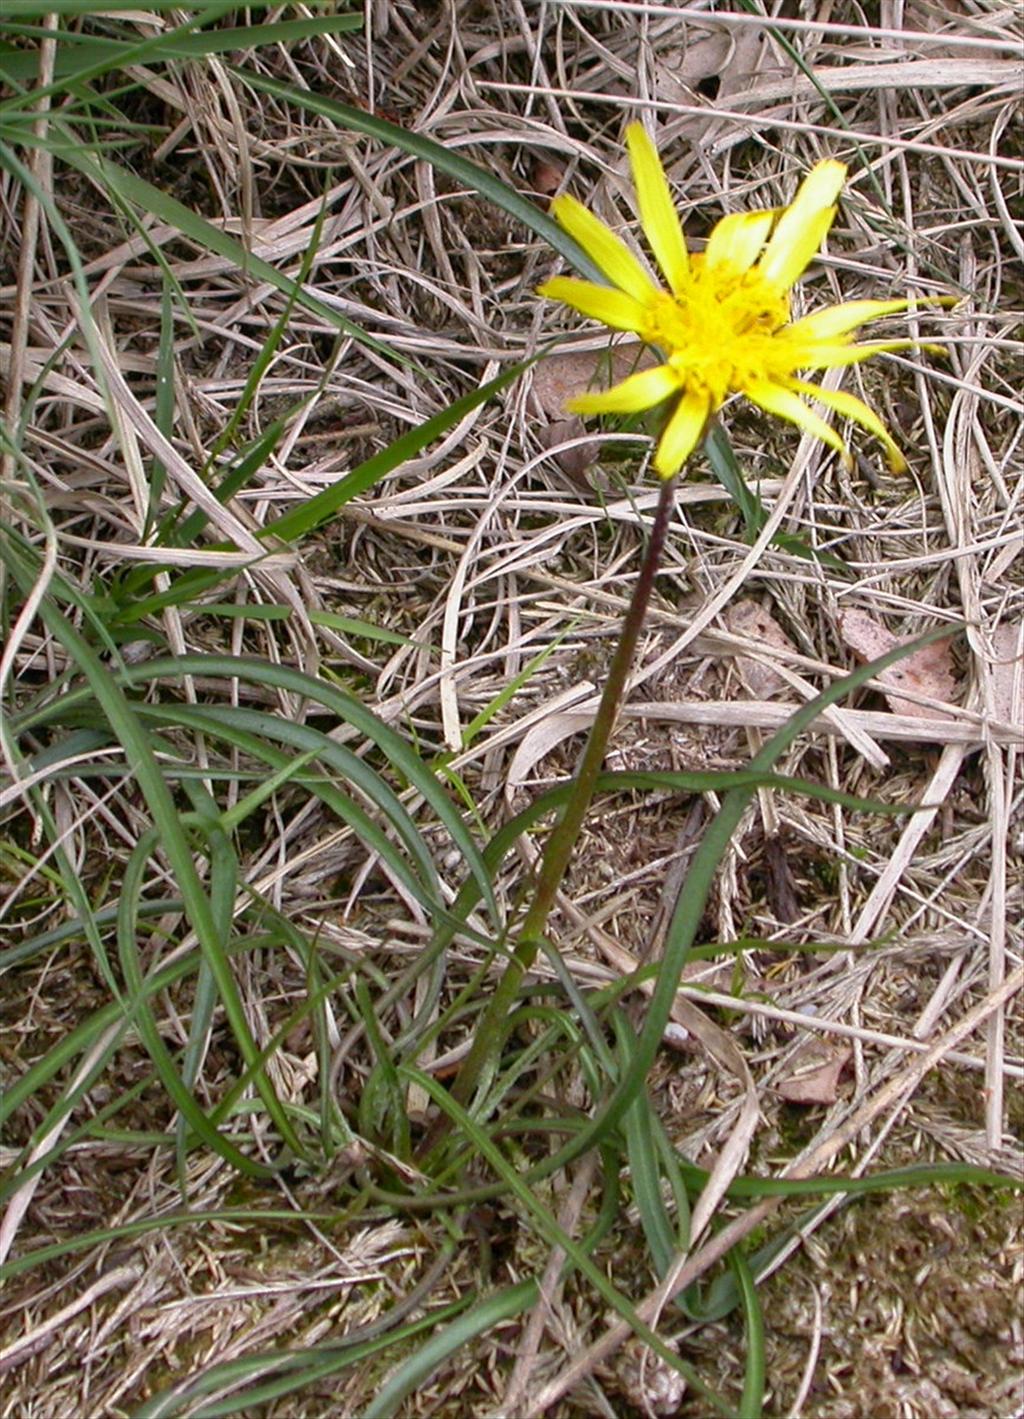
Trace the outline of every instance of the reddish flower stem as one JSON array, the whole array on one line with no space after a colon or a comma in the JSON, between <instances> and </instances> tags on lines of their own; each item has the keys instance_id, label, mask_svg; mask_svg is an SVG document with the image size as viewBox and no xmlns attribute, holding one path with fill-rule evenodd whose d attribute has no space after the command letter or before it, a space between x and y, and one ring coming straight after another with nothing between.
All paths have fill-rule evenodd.
<instances>
[{"instance_id":1,"label":"reddish flower stem","mask_svg":"<svg viewBox=\"0 0 1024 1419\"><path fill-rule=\"evenodd\" d=\"M549 837L542 856L534 894L520 928L517 945L477 1027L472 1046L453 1082L452 1095L462 1106L468 1106L502 1041L503 1027L523 979L533 963L594 793L626 684L664 548L672 508L675 478L663 481L643 561L604 686L599 705L575 778L572 793Z\"/></svg>"}]
</instances>

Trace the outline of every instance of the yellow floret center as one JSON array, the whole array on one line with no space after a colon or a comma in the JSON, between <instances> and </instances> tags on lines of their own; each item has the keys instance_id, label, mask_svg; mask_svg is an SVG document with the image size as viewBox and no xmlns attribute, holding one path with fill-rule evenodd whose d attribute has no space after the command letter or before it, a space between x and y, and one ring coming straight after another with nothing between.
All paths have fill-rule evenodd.
<instances>
[{"instance_id":1,"label":"yellow floret center","mask_svg":"<svg viewBox=\"0 0 1024 1419\"><path fill-rule=\"evenodd\" d=\"M727 266L707 267L700 257L693 257L688 288L678 297L660 292L649 301L643 339L663 351L667 361L688 388L699 387L708 393L714 406L720 405L731 391L742 391L753 383L792 372L787 359L785 372L778 369L781 352L776 334L790 321L789 297L763 278L756 268L741 272Z\"/></svg>"}]
</instances>

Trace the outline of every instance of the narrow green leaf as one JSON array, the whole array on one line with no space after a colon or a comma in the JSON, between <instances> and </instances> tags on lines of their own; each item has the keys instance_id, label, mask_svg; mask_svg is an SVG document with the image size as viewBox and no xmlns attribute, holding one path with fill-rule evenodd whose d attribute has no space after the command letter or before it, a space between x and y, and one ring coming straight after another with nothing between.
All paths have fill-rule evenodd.
<instances>
[{"instance_id":1,"label":"narrow green leaf","mask_svg":"<svg viewBox=\"0 0 1024 1419\"><path fill-rule=\"evenodd\" d=\"M715 475L734 501L742 516L748 532L756 536L764 525L765 515L759 498L749 489L727 435L717 420L712 420L702 446Z\"/></svg>"},{"instance_id":2,"label":"narrow green leaf","mask_svg":"<svg viewBox=\"0 0 1024 1419\"><path fill-rule=\"evenodd\" d=\"M300 1220L328 1223L345 1219L344 1213L303 1211L292 1208L263 1208L228 1207L204 1211L189 1210L146 1217L112 1227L103 1227L70 1235L58 1242L39 1247L0 1265L0 1281L10 1279L41 1265L91 1250L106 1242L115 1243L151 1233L179 1227L201 1227L206 1223L278 1222L293 1227Z\"/></svg>"},{"instance_id":3,"label":"narrow green leaf","mask_svg":"<svg viewBox=\"0 0 1024 1419\"><path fill-rule=\"evenodd\" d=\"M455 148L442 145L422 134L410 131L377 116L311 90L302 90L246 68L234 68L232 73L258 91L268 93L283 102L320 114L345 127L427 162L438 171L459 181L520 221L572 264L582 274L605 285L608 280L581 248L550 216L487 169L462 156Z\"/></svg>"},{"instance_id":4,"label":"narrow green leaf","mask_svg":"<svg viewBox=\"0 0 1024 1419\"><path fill-rule=\"evenodd\" d=\"M409 637L360 619L331 612L317 611L309 611L309 617L313 624L336 630L351 636L387 644L400 645L409 645L413 643Z\"/></svg>"},{"instance_id":5,"label":"narrow green leaf","mask_svg":"<svg viewBox=\"0 0 1024 1419\"><path fill-rule=\"evenodd\" d=\"M282 438L287 426L286 417L272 422L255 441L244 449L213 489L216 498L225 506L262 469ZM209 515L201 508L194 508L176 529L171 516L167 520L168 531L161 533L158 545L192 546L209 520Z\"/></svg>"},{"instance_id":6,"label":"narrow green leaf","mask_svg":"<svg viewBox=\"0 0 1024 1419\"><path fill-rule=\"evenodd\" d=\"M232 262L238 270L269 284L329 324L388 359L408 363L384 342L370 335L268 262L247 249L235 238L156 186L102 155L70 150L63 158L102 190L116 194L121 200L155 216L201 247Z\"/></svg>"},{"instance_id":7,"label":"narrow green leaf","mask_svg":"<svg viewBox=\"0 0 1024 1419\"><path fill-rule=\"evenodd\" d=\"M765 1337L763 1312L751 1270L740 1248L735 1246L728 1254L728 1261L736 1279L744 1314L746 1357L744 1385L737 1419L761 1419L764 1404L766 1377Z\"/></svg>"},{"instance_id":8,"label":"narrow green leaf","mask_svg":"<svg viewBox=\"0 0 1024 1419\"><path fill-rule=\"evenodd\" d=\"M48 630L76 664L132 766L175 879L185 901L189 919L212 970L232 1030L245 1062L257 1067L256 1086L284 1141L301 1157L304 1151L264 1070L258 1067L258 1050L251 1033L236 982L224 951L208 899L201 883L187 838L179 821L179 813L148 738L134 710L117 681L74 626L62 615L49 594L40 602L39 615ZM21 559L12 555L9 539L7 563L26 594L32 585L31 575Z\"/></svg>"},{"instance_id":9,"label":"narrow green leaf","mask_svg":"<svg viewBox=\"0 0 1024 1419\"><path fill-rule=\"evenodd\" d=\"M62 92L65 85L82 85L114 70L144 63L155 65L194 60L214 54L235 53L274 44L287 44L324 34L340 33L362 29L362 15L339 13L310 18L198 32L186 28L164 31L146 40L125 40L66 29L48 31L24 25L3 25L4 20L13 20L15 0L6 0L0 16L0 32L14 33L26 46L34 39L53 38L58 45L54 68L54 83L46 92ZM0 51L0 78L17 85L31 85L38 71L38 54L27 48ZM36 6L36 10L77 17L96 7L79 2L76 9ZM235 4L219 6L222 14L238 9ZM110 12L114 7L103 3L103 12ZM148 10L159 8L146 0ZM207 16L195 17L208 24Z\"/></svg>"},{"instance_id":10,"label":"narrow green leaf","mask_svg":"<svg viewBox=\"0 0 1024 1419\"><path fill-rule=\"evenodd\" d=\"M257 534L261 538L275 537L284 541L293 541L305 536L333 516L341 506L367 491L389 473L417 454L463 417L519 378L540 356L534 356L512 366L492 380L454 401L439 413L399 436L386 448L375 454L330 486L261 529Z\"/></svg>"},{"instance_id":11,"label":"narrow green leaf","mask_svg":"<svg viewBox=\"0 0 1024 1419\"><path fill-rule=\"evenodd\" d=\"M551 1244L559 1247L617 1314L627 1321L634 1333L655 1351L668 1365L686 1378L688 1385L719 1413L729 1414L729 1408L700 1378L689 1364L685 1361L639 1318L633 1306L607 1277L603 1269L595 1265L577 1241L564 1231L547 1207L538 1200L527 1180L506 1158L490 1137L456 1101L440 1081L403 1065L399 1073L423 1087L435 1104L453 1117L458 1135L469 1140L529 1215L539 1233Z\"/></svg>"},{"instance_id":12,"label":"narrow green leaf","mask_svg":"<svg viewBox=\"0 0 1024 1419\"><path fill-rule=\"evenodd\" d=\"M605 1137L619 1122L637 1094L659 1050L684 967L718 868L755 788L731 788L714 819L705 830L685 878L667 934L653 992L648 1003L644 1025L636 1045L635 1071L621 1080L591 1122L555 1156L561 1166ZM795 712L754 757L750 768L756 772L770 772L775 762L822 711L918 648L950 634L948 625L913 640L845 676Z\"/></svg>"},{"instance_id":13,"label":"narrow green leaf","mask_svg":"<svg viewBox=\"0 0 1024 1419\"><path fill-rule=\"evenodd\" d=\"M391 1419L404 1399L434 1377L447 1359L479 1336L535 1305L540 1297L536 1280L529 1278L483 1299L474 1298L467 1312L440 1329L391 1375L365 1412L364 1419Z\"/></svg>"},{"instance_id":14,"label":"narrow green leaf","mask_svg":"<svg viewBox=\"0 0 1024 1419\"><path fill-rule=\"evenodd\" d=\"M633 1102L623 1116L622 1126L625 1133L630 1180L655 1275L662 1280L680 1249L680 1238L673 1225L662 1194L659 1154L655 1142L652 1106L643 1080ZM613 1011L610 1017L624 1062L617 1072L620 1078L629 1074L635 1037L625 1013Z\"/></svg>"},{"instance_id":15,"label":"narrow green leaf","mask_svg":"<svg viewBox=\"0 0 1024 1419\"><path fill-rule=\"evenodd\" d=\"M421 1332L443 1324L473 1303L472 1292L432 1310L426 1315L366 1340L337 1345L321 1343L308 1348L283 1352L279 1350L249 1354L209 1367L195 1378L158 1393L133 1412L132 1419L173 1419L176 1415L193 1419L214 1419L237 1414L247 1419L273 1402L310 1387L359 1364L388 1348L403 1349ZM199 1396L234 1391L227 1397L199 1405Z\"/></svg>"},{"instance_id":16,"label":"narrow green leaf","mask_svg":"<svg viewBox=\"0 0 1024 1419\"><path fill-rule=\"evenodd\" d=\"M3 17L13 20L38 20L51 13L76 18L88 15L98 8L88 0L45 0L44 4L36 0L4 0ZM138 0L102 0L102 10L106 13L138 11ZM180 9L180 0L145 0L146 9L157 12ZM225 13L238 7L228 4L209 6L217 19L217 12ZM270 0L257 0L254 8L263 9L268 7Z\"/></svg>"},{"instance_id":17,"label":"narrow green leaf","mask_svg":"<svg viewBox=\"0 0 1024 1419\"><path fill-rule=\"evenodd\" d=\"M118 922L118 949L126 983L137 1004L131 1018L136 1025L165 1090L178 1109L187 1128L206 1143L211 1150L237 1170L252 1177L271 1178L275 1171L252 1160L214 1126L196 1100L189 1086L181 1076L163 1039L143 989L144 981L135 928L134 906L144 886L144 875L150 859L161 838L160 830L152 828L141 835L125 866ZM214 959L213 953L208 953L203 964ZM211 968L210 973L216 984L216 976Z\"/></svg>"},{"instance_id":18,"label":"narrow green leaf","mask_svg":"<svg viewBox=\"0 0 1024 1419\"><path fill-rule=\"evenodd\" d=\"M154 423L167 440L173 439L176 402L176 386L174 356L174 318L173 287L166 275L162 281L160 330L156 362L156 389ZM167 475L163 461L153 458L148 483L149 502L142 537L143 544L148 542L154 525L158 517Z\"/></svg>"},{"instance_id":19,"label":"narrow green leaf","mask_svg":"<svg viewBox=\"0 0 1024 1419\"><path fill-rule=\"evenodd\" d=\"M494 897L492 884L479 852L463 821L433 774L403 738L346 691L287 667L241 657L186 655L170 660L157 660L123 670L129 684L141 684L160 679L178 679L185 674L208 675L270 685L322 705L353 726L378 747L426 800L461 851L495 921L502 919Z\"/></svg>"}]
</instances>

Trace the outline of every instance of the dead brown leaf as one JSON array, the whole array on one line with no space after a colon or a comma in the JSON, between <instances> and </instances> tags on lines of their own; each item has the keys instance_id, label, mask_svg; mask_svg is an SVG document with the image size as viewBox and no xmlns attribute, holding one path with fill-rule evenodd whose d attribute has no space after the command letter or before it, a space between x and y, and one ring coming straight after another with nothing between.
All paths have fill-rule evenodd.
<instances>
[{"instance_id":1,"label":"dead brown leaf","mask_svg":"<svg viewBox=\"0 0 1024 1419\"><path fill-rule=\"evenodd\" d=\"M1002 621L990 636L993 658L990 665L992 687L993 709L997 720L1018 725L1024 713L1024 631L1024 622Z\"/></svg>"},{"instance_id":2,"label":"dead brown leaf","mask_svg":"<svg viewBox=\"0 0 1024 1419\"><path fill-rule=\"evenodd\" d=\"M919 0L906 8L903 23L907 29L935 33L935 39L927 42L926 53L930 56L948 56L954 60L963 60L963 48L955 42L956 30L952 24L966 16L973 16L971 8L957 0ZM1005 58L1005 50L994 41L990 54L997 59ZM972 51L971 57L981 57L989 52L976 46ZM978 25L972 36L980 38L984 33L983 25ZM954 37L951 43L942 43L942 35L952 33Z\"/></svg>"},{"instance_id":3,"label":"dead brown leaf","mask_svg":"<svg viewBox=\"0 0 1024 1419\"><path fill-rule=\"evenodd\" d=\"M531 393L537 410L549 421L565 420L567 400L588 390L604 390L636 371L650 366L656 362L653 353L639 341L628 341L601 350L557 352L543 359L534 369Z\"/></svg>"},{"instance_id":4,"label":"dead brown leaf","mask_svg":"<svg viewBox=\"0 0 1024 1419\"><path fill-rule=\"evenodd\" d=\"M663 51L656 78L658 96L671 101L692 102L695 94L702 93L701 86L717 80L718 86L708 108L708 117L712 117L716 106L728 108L731 99L752 87L773 57L771 48L757 31L751 28L736 30L709 17L707 24L696 23L688 26L686 45ZM708 120L691 117L683 122L684 131L688 126L696 137Z\"/></svg>"},{"instance_id":5,"label":"dead brown leaf","mask_svg":"<svg viewBox=\"0 0 1024 1419\"><path fill-rule=\"evenodd\" d=\"M832 1104L837 1101L840 1076L852 1053L850 1046L843 1043L835 1044L819 1039L808 1039L795 1053L790 1074L775 1086L775 1093L788 1102L804 1105Z\"/></svg>"},{"instance_id":6,"label":"dead brown leaf","mask_svg":"<svg viewBox=\"0 0 1024 1419\"><path fill-rule=\"evenodd\" d=\"M769 905L777 921L784 924L790 924L796 921L800 914L799 896L791 860L784 841L780 836L773 836L766 839L764 853L767 898Z\"/></svg>"},{"instance_id":7,"label":"dead brown leaf","mask_svg":"<svg viewBox=\"0 0 1024 1419\"><path fill-rule=\"evenodd\" d=\"M737 602L725 612L725 622L730 633L743 637L760 646L794 652L796 648L786 633L770 613L755 600L747 598ZM739 654L736 657L736 666L748 692L754 699L767 700L786 688L786 681L776 670L755 658Z\"/></svg>"},{"instance_id":8,"label":"dead brown leaf","mask_svg":"<svg viewBox=\"0 0 1024 1419\"><path fill-rule=\"evenodd\" d=\"M653 352L636 340L597 351L555 353L539 363L534 370L531 394L533 407L543 421L537 431L540 442L547 448L585 435L585 426L579 417L567 414L566 403L574 396L589 390L604 390L637 370L648 367L656 362ZM597 460L600 444L589 440L558 452L555 456L559 466L573 481L589 487L587 472Z\"/></svg>"},{"instance_id":9,"label":"dead brown leaf","mask_svg":"<svg viewBox=\"0 0 1024 1419\"><path fill-rule=\"evenodd\" d=\"M894 691L905 690L936 700L951 703L956 695L957 683L953 673L950 640L944 639L921 648L879 674L878 681L888 687L885 697L891 711L896 714L935 721L948 721L954 717L947 711L906 699ZM844 642L862 662L867 662L887 653L903 642L867 613L857 610L848 610L839 616L839 631Z\"/></svg>"}]
</instances>

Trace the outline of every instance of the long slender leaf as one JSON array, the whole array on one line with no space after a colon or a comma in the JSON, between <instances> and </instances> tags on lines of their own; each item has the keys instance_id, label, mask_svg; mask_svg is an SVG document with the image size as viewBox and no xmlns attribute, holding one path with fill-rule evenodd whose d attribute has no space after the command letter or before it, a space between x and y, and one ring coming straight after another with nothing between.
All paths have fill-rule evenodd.
<instances>
[{"instance_id":1,"label":"long slender leaf","mask_svg":"<svg viewBox=\"0 0 1024 1419\"><path fill-rule=\"evenodd\" d=\"M642 1090L626 1111L622 1121L629 1163L629 1177L655 1274L662 1279L680 1248L681 1239L673 1225L662 1194L661 1175L652 1119L653 1112L646 1090ZM632 1049L634 1037L628 1021L621 1012L612 1012L611 1019L621 1051L627 1062Z\"/></svg>"},{"instance_id":2,"label":"long slender leaf","mask_svg":"<svg viewBox=\"0 0 1024 1419\"><path fill-rule=\"evenodd\" d=\"M172 660L157 660L125 671L128 682L138 684L165 678L177 679L186 674L203 674L269 685L319 704L353 726L379 748L424 798L443 824L462 853L495 921L500 921L500 913L494 898L491 880L477 848L462 820L433 774L404 739L347 692L288 667L231 656L186 655Z\"/></svg>"},{"instance_id":3,"label":"long slender leaf","mask_svg":"<svg viewBox=\"0 0 1024 1419\"><path fill-rule=\"evenodd\" d=\"M14 20L37 20L50 13L77 18L97 8L86 0L44 0L44 4L36 0L4 0L3 18ZM138 11L139 7L138 0L102 0L103 13ZM147 9L156 12L180 9L180 0L145 0ZM226 13L237 7L233 4L207 5L216 20L218 13ZM252 8L267 9L272 0L257 0Z\"/></svg>"},{"instance_id":4,"label":"long slender leaf","mask_svg":"<svg viewBox=\"0 0 1024 1419\"><path fill-rule=\"evenodd\" d=\"M327 323L390 360L404 361L390 346L374 337L261 257L250 251L235 238L156 186L103 155L72 148L63 153L63 158L103 191L112 193L130 206L154 215L200 247L228 260L239 270L269 284Z\"/></svg>"},{"instance_id":5,"label":"long slender leaf","mask_svg":"<svg viewBox=\"0 0 1024 1419\"><path fill-rule=\"evenodd\" d=\"M241 998L221 941L209 901L199 877L189 843L179 821L177 809L146 734L123 690L89 645L47 595L40 604L39 614L49 632L79 667L112 730L124 748L161 839L161 843L184 900L188 916L214 976L234 1036L246 1064L257 1065L259 1052L250 1030ZM264 1070L257 1070L256 1086L284 1141L301 1157L304 1151L293 1130L283 1106ZM20 556L15 556L9 538L7 564L26 593L31 585L31 573Z\"/></svg>"},{"instance_id":6,"label":"long slender leaf","mask_svg":"<svg viewBox=\"0 0 1024 1419\"><path fill-rule=\"evenodd\" d=\"M689 867L668 931L643 1027L629 1069L623 1073L608 1100L588 1125L554 1156L561 1167L606 1136L614 1128L642 1089L661 1044L678 986L716 872L755 788L731 788L715 817L707 827ZM795 712L752 759L751 770L769 773L778 758L820 713L887 668L923 646L950 634L945 626L898 647L840 679Z\"/></svg>"},{"instance_id":7,"label":"long slender leaf","mask_svg":"<svg viewBox=\"0 0 1024 1419\"><path fill-rule=\"evenodd\" d=\"M215 804L201 785L188 785L196 810L204 809L205 831L210 860L210 903L221 939L227 943L231 936L239 872L238 859L232 848L228 830L222 823ZM197 975L188 1036L181 1066L181 1079L184 1086L193 1096L210 1038L218 997L215 978L205 958ZM179 1185L183 1200L187 1198L186 1169L189 1128L186 1115L180 1113L177 1126L176 1149Z\"/></svg>"},{"instance_id":8,"label":"long slender leaf","mask_svg":"<svg viewBox=\"0 0 1024 1419\"><path fill-rule=\"evenodd\" d=\"M138 894L142 889L149 859L162 837L155 827L142 834L125 867L118 931L119 953L127 984L138 1003L133 1018L168 1095L174 1102L187 1126L217 1154L239 1171L253 1177L271 1178L274 1170L251 1160L211 1123L178 1070L162 1037L143 989L144 980L134 926L134 905ZM215 982L217 978L205 957L204 963Z\"/></svg>"},{"instance_id":9,"label":"long slender leaf","mask_svg":"<svg viewBox=\"0 0 1024 1419\"><path fill-rule=\"evenodd\" d=\"M375 115L311 90L301 90L247 68L232 68L237 77L258 91L270 94L280 101L321 115L353 131L360 132L387 146L392 146L428 163L435 169L460 182L521 222L590 279L605 284L607 279L581 248L557 223L537 206L488 170L466 158L453 148L442 145L422 134L408 130Z\"/></svg>"},{"instance_id":10,"label":"long slender leaf","mask_svg":"<svg viewBox=\"0 0 1024 1419\"><path fill-rule=\"evenodd\" d=\"M416 1389L432 1378L447 1359L474 1339L533 1306L538 1300L539 1292L536 1280L530 1278L481 1300L475 1297L467 1312L440 1329L389 1378L365 1412L364 1419L390 1419L404 1399Z\"/></svg>"},{"instance_id":11,"label":"long slender leaf","mask_svg":"<svg viewBox=\"0 0 1024 1419\"><path fill-rule=\"evenodd\" d=\"M576 1240L567 1234L550 1212L536 1197L527 1180L505 1157L489 1136L453 1098L445 1087L429 1076L403 1065L399 1073L423 1087L437 1106L452 1116L460 1135L470 1140L477 1151L498 1174L504 1184L532 1219L538 1231L551 1244L559 1247L617 1314L627 1321L635 1333L675 1370L684 1376L691 1388L718 1412L728 1414L730 1409L699 1377L690 1365L662 1341L660 1337L641 1320L633 1307L593 1261Z\"/></svg>"},{"instance_id":12,"label":"long slender leaf","mask_svg":"<svg viewBox=\"0 0 1024 1419\"><path fill-rule=\"evenodd\" d=\"M400 799L375 770L347 748L315 728L238 706L211 706L195 707L183 706L140 706L139 715L146 720L188 726L194 730L220 737L244 751L261 757L279 773L300 772L300 762L272 750L267 741L279 741L323 760L368 797L396 828L420 872L415 880L399 868L404 884L430 909L442 903L434 864L420 834ZM395 866L392 845L351 799L337 791L333 784L317 782L314 790L343 820L353 824L361 840ZM229 813L225 824L232 831L239 821L240 806ZM314 788L313 781L307 781L307 787Z\"/></svg>"},{"instance_id":13,"label":"long slender leaf","mask_svg":"<svg viewBox=\"0 0 1024 1419\"><path fill-rule=\"evenodd\" d=\"M337 481L295 508L261 528L257 534L261 538L276 537L285 541L295 540L309 533L326 521L348 502L367 491L389 473L414 456L467 414L512 383L540 357L534 356L512 366L485 384L449 404L445 409L399 436L386 448L375 454Z\"/></svg>"},{"instance_id":14,"label":"long slender leaf","mask_svg":"<svg viewBox=\"0 0 1024 1419\"><path fill-rule=\"evenodd\" d=\"M346 1213L337 1211L301 1211L290 1208L265 1208L228 1207L204 1211L188 1210L145 1217L115 1226L103 1227L70 1235L57 1242L38 1247L27 1253L0 1264L0 1280L11 1279L37 1266L93 1249L101 1243L118 1242L170 1228L193 1226L200 1227L207 1222L279 1222L291 1228L303 1220L326 1223L346 1220Z\"/></svg>"},{"instance_id":15,"label":"long slender leaf","mask_svg":"<svg viewBox=\"0 0 1024 1419\"><path fill-rule=\"evenodd\" d=\"M180 1414L191 1419L215 1419L239 1413L249 1419L255 1412L255 1406L262 1407L349 1369L390 1347L401 1348L423 1331L443 1324L466 1309L474 1299L470 1293L415 1320L363 1341L355 1338L347 1345L319 1345L302 1350L250 1353L209 1368L192 1381L155 1395L134 1411L133 1419L169 1419ZM198 1397L246 1384L244 1391L197 1406Z\"/></svg>"},{"instance_id":16,"label":"long slender leaf","mask_svg":"<svg viewBox=\"0 0 1024 1419\"><path fill-rule=\"evenodd\" d=\"M58 46L54 67L55 82L44 93L63 93L67 84L79 86L112 71L143 63L161 64L247 50L273 44L287 44L324 34L342 33L363 28L363 15L338 12L309 18L198 32L184 27L141 40L125 40L65 29L46 31L22 25L4 25L4 29L26 43L37 37L54 38ZM0 52L0 77L12 84L31 84L38 69L38 57L30 48ZM14 0L5 0L0 22L15 20ZM214 16L196 15L194 22L210 23ZM222 13L229 13L238 6L225 4L219 7ZM35 7L61 13L60 4L49 7ZM81 15L81 5L75 10L66 13ZM31 97L36 101L41 94L33 90ZM105 12L114 8L104 3L102 7Z\"/></svg>"},{"instance_id":17,"label":"long slender leaf","mask_svg":"<svg viewBox=\"0 0 1024 1419\"><path fill-rule=\"evenodd\" d=\"M740 1248L734 1247L728 1255L730 1266L735 1277L743 1305L746 1349L746 1361L744 1385L737 1419L760 1419L763 1413L766 1375L764 1320L761 1304L750 1268Z\"/></svg>"}]
</instances>

